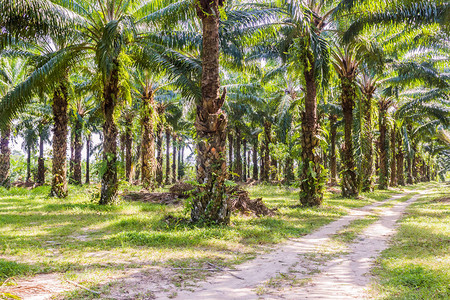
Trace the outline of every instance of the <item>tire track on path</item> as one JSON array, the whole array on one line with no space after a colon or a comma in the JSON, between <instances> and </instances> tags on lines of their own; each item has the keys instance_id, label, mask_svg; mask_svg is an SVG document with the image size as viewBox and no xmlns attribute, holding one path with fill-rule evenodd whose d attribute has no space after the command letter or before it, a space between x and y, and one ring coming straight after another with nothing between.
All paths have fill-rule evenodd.
<instances>
[{"instance_id":1,"label":"tire track on path","mask_svg":"<svg viewBox=\"0 0 450 300\"><path fill-rule=\"evenodd\" d=\"M363 238L349 247L349 254L341 255L337 258L323 262L319 266L312 264L308 257L317 254L330 240L331 236L355 220L370 215L375 208L391 201L404 197L407 193L396 195L386 200L369 205L359 209L354 209L347 215L329 224L306 236L296 239L291 239L274 251L260 256L239 266L239 272L234 273L245 280L242 280L225 273L219 274L202 283L194 292L185 290L179 291L175 299L316 299L348 299L354 297L361 298L365 288L370 279L364 275L370 270L377 255L387 247L387 241L395 232L396 223L408 205L419 198L418 194L407 201L396 204L392 207L383 208L380 219L365 230L361 236ZM296 273L296 280L303 279L310 279L309 283L301 283L300 286L268 294L258 292L258 287L265 284L271 279L286 273ZM313 272L319 275L311 276Z\"/></svg>"}]
</instances>

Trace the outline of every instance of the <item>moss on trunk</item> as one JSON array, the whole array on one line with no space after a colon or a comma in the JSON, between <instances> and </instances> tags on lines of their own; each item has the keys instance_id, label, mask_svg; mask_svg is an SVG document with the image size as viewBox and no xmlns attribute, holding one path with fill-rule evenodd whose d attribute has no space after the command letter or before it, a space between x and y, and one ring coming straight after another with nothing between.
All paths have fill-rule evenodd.
<instances>
[{"instance_id":1,"label":"moss on trunk","mask_svg":"<svg viewBox=\"0 0 450 300\"><path fill-rule=\"evenodd\" d=\"M39 137L39 152L38 163L37 178L37 182L39 185L43 185L45 182L45 169L44 150L44 140L41 133Z\"/></svg>"},{"instance_id":2,"label":"moss on trunk","mask_svg":"<svg viewBox=\"0 0 450 300\"><path fill-rule=\"evenodd\" d=\"M378 185L379 189L387 189L389 182L389 159L388 155L389 151L389 141L387 137L388 132L387 131L387 111L390 103L384 100L380 100L379 105L379 130L380 134L379 141L379 157L380 161L379 172L379 180Z\"/></svg>"},{"instance_id":3,"label":"moss on trunk","mask_svg":"<svg viewBox=\"0 0 450 300\"><path fill-rule=\"evenodd\" d=\"M396 127L394 126L391 131L390 134L390 148L391 152L390 163L390 186L394 186L393 187L397 186L397 173L396 166L397 168L396 161L396 149L395 145L396 139L395 140L396 134Z\"/></svg>"},{"instance_id":4,"label":"moss on trunk","mask_svg":"<svg viewBox=\"0 0 450 300\"><path fill-rule=\"evenodd\" d=\"M67 84L65 81L61 81L58 85L54 93L52 106L54 126L53 131L53 140L52 145L53 149L52 168L52 178L51 195L61 198L66 197L68 192L67 181L67 158L66 160L67 148L68 122L68 116L67 111L68 105L67 96L68 98Z\"/></svg>"},{"instance_id":5,"label":"moss on trunk","mask_svg":"<svg viewBox=\"0 0 450 300\"><path fill-rule=\"evenodd\" d=\"M330 171L330 185L334 186L337 185L337 170L336 151L336 142L337 130L337 126L335 125L337 121L337 116L333 114L332 113L329 117L330 123L330 157L329 161Z\"/></svg>"},{"instance_id":6,"label":"moss on trunk","mask_svg":"<svg viewBox=\"0 0 450 300\"><path fill-rule=\"evenodd\" d=\"M74 147L73 168L73 184L80 185L82 184L82 180L81 161L83 142L82 144L82 125L81 121L77 119L75 122L74 127L74 141L73 139Z\"/></svg>"},{"instance_id":7,"label":"moss on trunk","mask_svg":"<svg viewBox=\"0 0 450 300\"><path fill-rule=\"evenodd\" d=\"M161 180L157 183L161 184L162 176L157 179L157 162L155 159L155 139L154 126L156 118L156 111L153 90L147 89L142 96L142 102L141 123L143 127L141 149L141 169L142 183L145 188L154 190L156 184L154 180ZM157 134L163 133L159 127L157 130ZM161 143L158 144L159 150L161 152ZM159 171L162 171L161 167Z\"/></svg>"},{"instance_id":8,"label":"moss on trunk","mask_svg":"<svg viewBox=\"0 0 450 300\"><path fill-rule=\"evenodd\" d=\"M352 135L353 121L353 110L356 94L352 79L345 77L341 77L341 102L344 118L344 136L343 155L342 160L343 164L341 188L343 197L353 197L358 196L359 192L358 185L357 176L354 159Z\"/></svg>"},{"instance_id":9,"label":"moss on trunk","mask_svg":"<svg viewBox=\"0 0 450 300\"><path fill-rule=\"evenodd\" d=\"M317 136L318 132L317 113L317 101L316 96L317 92L316 85L316 76L313 68L307 68L307 64L314 65L314 61L311 53L308 53L303 63L305 67L304 73L306 93L305 94L305 110L302 114L302 138L301 142L302 148L301 156L302 160L301 166L300 185L301 189L300 196L300 202L305 206L319 206L323 200L323 188L325 181L320 163L320 157L317 150L319 143Z\"/></svg>"},{"instance_id":10,"label":"moss on trunk","mask_svg":"<svg viewBox=\"0 0 450 300\"><path fill-rule=\"evenodd\" d=\"M202 58L202 77L201 82L202 98L197 105L195 126L197 133L197 178L198 184L195 198L192 203L191 218L193 222L199 222L223 224L228 224L230 220L230 205L225 189L225 180L227 176L226 155L226 134L227 118L226 114L221 108L225 99L226 91L220 98L219 93L220 84L219 69L219 2L215 0L211 2L201 0L197 5L197 12L202 22L203 37Z\"/></svg>"},{"instance_id":11,"label":"moss on trunk","mask_svg":"<svg viewBox=\"0 0 450 300\"><path fill-rule=\"evenodd\" d=\"M102 108L105 121L103 127L103 135L104 139L103 144L103 165L101 183L101 187L100 204L108 204L114 202L116 198L118 189L117 170L117 140L118 132L114 117L114 113L117 102L117 97L119 93L119 84L118 63L116 62L115 67L112 71L109 79L105 84L103 92L103 99Z\"/></svg>"},{"instance_id":12,"label":"moss on trunk","mask_svg":"<svg viewBox=\"0 0 450 300\"><path fill-rule=\"evenodd\" d=\"M10 135L11 133L10 126L7 126L5 129L1 130L0 141L0 186L2 186L8 188L10 187L10 156L11 152L9 147Z\"/></svg>"}]
</instances>

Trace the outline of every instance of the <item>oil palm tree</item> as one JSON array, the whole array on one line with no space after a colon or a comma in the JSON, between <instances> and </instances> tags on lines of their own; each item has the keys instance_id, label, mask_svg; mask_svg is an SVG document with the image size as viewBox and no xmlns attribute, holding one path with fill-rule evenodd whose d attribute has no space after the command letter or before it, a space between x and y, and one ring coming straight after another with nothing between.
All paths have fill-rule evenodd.
<instances>
[{"instance_id":1,"label":"oil palm tree","mask_svg":"<svg viewBox=\"0 0 450 300\"><path fill-rule=\"evenodd\" d=\"M378 185L379 189L387 189L389 185L389 148L388 125L388 110L394 103L392 98L381 98L378 103L379 111L379 139L378 143L379 147L379 155L380 161L379 176Z\"/></svg>"},{"instance_id":2,"label":"oil palm tree","mask_svg":"<svg viewBox=\"0 0 450 300\"><path fill-rule=\"evenodd\" d=\"M141 155L141 173L142 183L145 188L154 189L156 185L156 173L155 144L155 128L158 121L155 100L155 94L159 89L160 87L156 81L147 70L141 71L137 70L135 74L135 83L139 86L138 91L140 92L141 104L141 125L143 128L142 134Z\"/></svg>"},{"instance_id":3,"label":"oil palm tree","mask_svg":"<svg viewBox=\"0 0 450 300\"><path fill-rule=\"evenodd\" d=\"M343 196L358 196L360 188L359 178L361 178L357 171L354 160L353 137L352 133L353 129L353 110L355 106L357 98L357 83L356 78L362 68L369 72L381 72L383 63L383 52L374 39L360 37L344 45L341 38L337 37L337 43L332 52L332 64L340 80L341 102L343 114L344 124L343 166L341 187ZM361 109L365 109L366 105L361 105ZM370 111L370 107L367 107ZM367 104L367 102L362 103Z\"/></svg>"},{"instance_id":4,"label":"oil palm tree","mask_svg":"<svg viewBox=\"0 0 450 300\"><path fill-rule=\"evenodd\" d=\"M323 106L323 110L325 114L328 114L329 124L329 159L330 181L330 185L333 186L337 185L338 180L337 165L337 159L336 146L338 139L338 128L341 123L342 125L342 107L332 98L335 98L335 92L333 89L329 94L330 98L327 104Z\"/></svg>"},{"instance_id":5,"label":"oil palm tree","mask_svg":"<svg viewBox=\"0 0 450 300\"><path fill-rule=\"evenodd\" d=\"M362 136L363 141L361 141L363 150L362 153L363 158L361 168L362 173L361 176L361 187L363 192L372 191L374 183L374 176L373 153L374 149L373 144L373 124L372 120L373 112L373 100L374 94L378 85L378 79L376 75L373 75L366 71L361 73L358 81L359 87L362 93L361 106L364 116L364 122Z\"/></svg>"},{"instance_id":6,"label":"oil palm tree","mask_svg":"<svg viewBox=\"0 0 450 300\"><path fill-rule=\"evenodd\" d=\"M201 22L202 34L198 39L191 39L201 41L201 68L193 68L190 77L182 75L178 81L180 86L185 86L181 95L195 99L197 108L195 124L197 143L197 180L199 184L191 212L191 218L193 222L209 222L225 224L229 223L230 211L224 185L227 174L225 152L227 117L222 108L226 95L226 88L220 96L219 54L221 50L225 59L232 58L229 64L238 62L243 57L239 49L241 40L235 36L241 36L248 32L254 33L254 25L261 25L260 20L268 16L262 9L251 9L244 11L233 8L232 4L224 8L224 1L218 0L210 1L203 0L193 2L196 14ZM227 16L227 20L220 20L223 15ZM186 91L187 86L191 91ZM192 63L199 63L192 60Z\"/></svg>"},{"instance_id":7,"label":"oil palm tree","mask_svg":"<svg viewBox=\"0 0 450 300\"><path fill-rule=\"evenodd\" d=\"M317 106L317 92L320 81L325 84L328 73L329 50L327 41L324 35L327 26L331 20L331 16L337 7L326 7L323 2L310 1L300 2L288 1L287 10L295 25L290 28L290 32L298 32L291 49L295 52L293 58L302 74L304 81L304 89L305 93L304 102L304 111L302 115L302 156L300 185L301 187L300 199L301 203L306 206L316 206L321 204L323 200L324 176L317 149L319 145L318 133Z\"/></svg>"},{"instance_id":8,"label":"oil palm tree","mask_svg":"<svg viewBox=\"0 0 450 300\"><path fill-rule=\"evenodd\" d=\"M29 108L32 113L33 119L33 123L35 124L38 136L39 149L38 164L36 180L37 184L41 185L45 183L45 171L44 148L44 144L50 142L51 116L51 106L49 105L47 97L42 100Z\"/></svg>"},{"instance_id":9,"label":"oil palm tree","mask_svg":"<svg viewBox=\"0 0 450 300\"><path fill-rule=\"evenodd\" d=\"M237 49L239 44L234 36L241 36L247 31L254 32L252 26L258 24L258 20L266 15L258 9L250 10L246 13L239 10L225 10L224 1L220 0L209 1L201 0L194 3L196 13L201 23L202 29L201 44L201 61L200 92L197 98L197 107L195 125L197 137L197 180L199 184L197 188L197 196L192 205L191 216L192 221L197 222L201 221L228 224L230 219L230 208L228 204L224 184L227 177L226 158L226 139L227 115L222 109L226 94L225 88L220 96L219 52L223 52L225 57L236 57L235 61L242 57ZM196 78L192 78L190 82L195 86ZM225 13L228 20L220 20Z\"/></svg>"},{"instance_id":10,"label":"oil palm tree","mask_svg":"<svg viewBox=\"0 0 450 300\"><path fill-rule=\"evenodd\" d=\"M87 123L93 111L97 109L96 101L94 95L91 93L83 93L80 90L81 95L72 100L69 104L70 109L69 113L71 122L72 130L72 134L74 149L73 174L71 174L74 184L81 185L82 183L82 171L81 162L83 143L83 135L86 131Z\"/></svg>"},{"instance_id":11,"label":"oil palm tree","mask_svg":"<svg viewBox=\"0 0 450 300\"><path fill-rule=\"evenodd\" d=\"M208 1L202 0L196 3L197 15L202 25L202 45L201 60L202 66L201 85L201 99L197 105L195 126L197 133L197 180L199 184L196 199L193 203L191 213L191 219L195 222L201 221L228 224L230 219L230 210L225 189L225 180L227 176L225 153L227 117L225 112L221 109L226 97L226 89L220 96L219 55L219 24L223 2L219 0Z\"/></svg>"}]
</instances>

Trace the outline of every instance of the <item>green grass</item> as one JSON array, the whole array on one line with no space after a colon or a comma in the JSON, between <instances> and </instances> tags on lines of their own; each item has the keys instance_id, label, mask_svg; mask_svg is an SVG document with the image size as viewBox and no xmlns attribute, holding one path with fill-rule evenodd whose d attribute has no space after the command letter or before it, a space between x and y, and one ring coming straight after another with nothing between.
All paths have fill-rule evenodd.
<instances>
[{"instance_id":1,"label":"green grass","mask_svg":"<svg viewBox=\"0 0 450 300\"><path fill-rule=\"evenodd\" d=\"M417 188L432 188L427 193L423 194L420 199L409 207L406 217L401 220L401 224L390 248L384 251L377 267L374 271L379 280L374 289L382 299L450 299L450 199L450 186L441 184L420 184ZM445 197L447 201L439 201Z\"/></svg>"},{"instance_id":2,"label":"green grass","mask_svg":"<svg viewBox=\"0 0 450 300\"><path fill-rule=\"evenodd\" d=\"M249 188L252 197L262 197L269 207L278 209L277 216L256 218L237 214L232 216L231 226L214 226L210 228L186 224L167 224L164 219L169 214L179 217L185 217L182 206L167 206L159 204L121 201L115 205L100 206L91 201L92 195L98 187L69 187L69 197L65 199L49 198L49 186L43 186L32 190L18 188L0 189L0 283L7 278L40 273L61 272L67 278L78 282L95 290L109 289L104 283L120 276L124 270L153 266L174 267L204 267L209 260L219 265L231 267L270 249L273 244L304 235L348 213L348 209L361 207L390 197L395 191L380 191L364 194L358 199L345 199L336 194L326 193L323 206L316 208L299 208L299 191L275 186L258 186ZM69 298L89 298L95 296L83 290L77 290L69 294ZM200 278L206 276L205 272L192 272L191 277ZM130 187L127 191L138 191L137 187Z\"/></svg>"},{"instance_id":3,"label":"green grass","mask_svg":"<svg viewBox=\"0 0 450 300\"><path fill-rule=\"evenodd\" d=\"M354 241L357 237L360 234L370 225L379 220L379 216L375 215L369 215L360 219L356 219L346 226L336 234L332 236L332 239L341 242L346 243L350 243Z\"/></svg>"},{"instance_id":4,"label":"green grass","mask_svg":"<svg viewBox=\"0 0 450 300\"><path fill-rule=\"evenodd\" d=\"M31 272L31 270L30 266L25 264L13 262L14 261L9 261L2 259L0 259L0 283L7 279L11 277L23 275Z\"/></svg>"}]
</instances>

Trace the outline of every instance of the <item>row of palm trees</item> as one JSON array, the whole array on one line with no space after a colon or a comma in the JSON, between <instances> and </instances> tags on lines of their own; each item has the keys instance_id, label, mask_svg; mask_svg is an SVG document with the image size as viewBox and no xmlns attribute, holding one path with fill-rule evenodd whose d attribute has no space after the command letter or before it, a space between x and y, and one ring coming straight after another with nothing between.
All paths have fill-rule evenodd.
<instances>
[{"instance_id":1,"label":"row of palm trees","mask_svg":"<svg viewBox=\"0 0 450 300\"><path fill-rule=\"evenodd\" d=\"M379 11L367 1L282 1L276 4L211 1L117 1L1 0L0 5L0 49L3 63L24 64L22 71L10 76L3 71L0 110L2 129L2 154L0 161L0 182L6 182L9 159L8 144L10 128L20 122L36 99L50 98L53 119L52 123L52 196L67 197L67 178L68 124L71 123L71 182L81 183L82 132L88 127L86 137L102 122L101 190L99 204L113 203L118 191L118 139L124 147L125 178L131 181L134 151L140 164L139 174L144 187L151 189L162 183L162 136L166 126L166 105L156 99L171 99L180 103L169 115L184 124L166 135L166 151L172 138L182 134L195 141L197 190L191 213L193 222L229 223L230 214L225 180L231 177L238 181L250 177L264 181L283 179L287 183L294 182L297 167L301 203L306 206L321 205L326 181L336 184L338 169L343 196L354 196L373 189L376 164L379 188L404 183L403 176L411 183L420 176L415 173L419 168L429 180L446 157L445 140L435 133L448 129L448 32L444 27L449 5L425 1L415 4L408 1L400 1ZM385 32L381 35L373 26L384 26ZM138 137L140 144L136 143L133 152L133 137ZM252 148L252 161L247 153Z\"/></svg>"}]
</instances>

